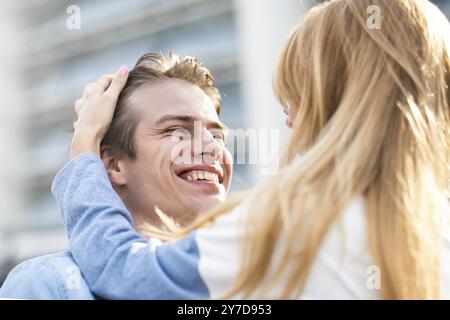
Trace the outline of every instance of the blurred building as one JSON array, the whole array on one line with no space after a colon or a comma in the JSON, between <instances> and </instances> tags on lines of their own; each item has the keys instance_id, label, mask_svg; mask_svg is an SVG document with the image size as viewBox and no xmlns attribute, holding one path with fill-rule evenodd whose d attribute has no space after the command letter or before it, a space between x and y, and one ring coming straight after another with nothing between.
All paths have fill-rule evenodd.
<instances>
[{"instance_id":1,"label":"blurred building","mask_svg":"<svg viewBox=\"0 0 450 320\"><path fill-rule=\"evenodd\" d=\"M448 0L432 0L430 1L436 4L436 5L440 7L440 9L448 16L446 17L450 17L450 1Z\"/></svg>"},{"instance_id":2,"label":"blurred building","mask_svg":"<svg viewBox=\"0 0 450 320\"><path fill-rule=\"evenodd\" d=\"M50 185L56 173L68 159L68 151L74 114L73 103L81 94L85 84L94 81L102 74L115 72L120 65L127 64L131 67L142 54L151 51L174 52L197 57L215 74L217 84L224 97L222 119L231 128L278 128L283 126L284 120L273 94L271 86L272 74L278 52L287 32L310 6L310 0L285 0L281 1L257 0L89 0L69 1L53 0L13 1L2 1L0 7L1 35L8 45L2 61L8 61L0 80L6 93L2 98L2 113L0 117L0 138L2 150L9 150L7 155L0 157L0 270L3 274L19 261L41 254L67 248L67 241L60 214L50 191ZM234 190L253 184L259 177L258 165L236 165ZM72 18L79 13L79 29Z\"/></svg>"}]
</instances>

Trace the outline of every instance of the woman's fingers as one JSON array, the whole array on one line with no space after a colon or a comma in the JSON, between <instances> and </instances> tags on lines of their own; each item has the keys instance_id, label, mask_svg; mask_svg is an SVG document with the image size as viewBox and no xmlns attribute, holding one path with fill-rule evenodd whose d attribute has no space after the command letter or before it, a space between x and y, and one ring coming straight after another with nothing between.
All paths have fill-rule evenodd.
<instances>
[{"instance_id":1,"label":"woman's fingers","mask_svg":"<svg viewBox=\"0 0 450 320\"><path fill-rule=\"evenodd\" d=\"M83 92L83 96L82 96L84 99L88 97L90 95L95 92L96 88L96 84L97 83L93 82L86 85Z\"/></svg>"},{"instance_id":2,"label":"woman's fingers","mask_svg":"<svg viewBox=\"0 0 450 320\"><path fill-rule=\"evenodd\" d=\"M87 98L89 96L93 94L96 94L100 95L104 93L111 83L112 80L114 76L109 74L108 75L104 75L100 77L97 81L98 82L93 82L86 85L83 92L83 98Z\"/></svg>"},{"instance_id":3,"label":"woman's fingers","mask_svg":"<svg viewBox=\"0 0 450 320\"><path fill-rule=\"evenodd\" d=\"M81 110L82 106L84 102L84 98L80 98L76 100L74 104L75 111L77 115L78 115Z\"/></svg>"},{"instance_id":4,"label":"woman's fingers","mask_svg":"<svg viewBox=\"0 0 450 320\"><path fill-rule=\"evenodd\" d=\"M108 74L106 75L104 75L99 78L96 83L96 89L97 93L102 94L105 92L110 85L112 80L114 77L114 75Z\"/></svg>"},{"instance_id":5,"label":"woman's fingers","mask_svg":"<svg viewBox=\"0 0 450 320\"><path fill-rule=\"evenodd\" d=\"M127 81L128 75L128 67L126 66L122 66L118 71L116 75L113 78L108 88L105 92L104 95L110 98L111 98L112 101L116 102L120 93L125 85Z\"/></svg>"},{"instance_id":6,"label":"woman's fingers","mask_svg":"<svg viewBox=\"0 0 450 320\"><path fill-rule=\"evenodd\" d=\"M128 68L123 65L115 75L105 75L100 77L97 82L88 84L85 88L82 97L75 102L74 106L77 117L74 123L74 134L71 147L71 157L83 152L92 152L99 153L101 141L103 138L112 121L118 98L127 81L128 75Z\"/></svg>"},{"instance_id":7,"label":"woman's fingers","mask_svg":"<svg viewBox=\"0 0 450 320\"><path fill-rule=\"evenodd\" d=\"M108 74L107 75L103 75L94 83L90 83L86 85L84 89L82 98L80 98L76 100L74 105L76 114L78 115L81 110L83 103L84 105L85 99L89 96L93 94L99 94L99 95L103 94L110 85L112 80L114 77L114 75Z\"/></svg>"}]
</instances>

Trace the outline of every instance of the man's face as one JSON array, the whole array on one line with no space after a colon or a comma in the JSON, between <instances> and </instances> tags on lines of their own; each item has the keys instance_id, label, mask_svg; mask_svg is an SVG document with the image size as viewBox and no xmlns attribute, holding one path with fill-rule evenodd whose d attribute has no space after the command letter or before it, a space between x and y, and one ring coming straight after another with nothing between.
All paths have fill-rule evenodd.
<instances>
[{"instance_id":1,"label":"man's face","mask_svg":"<svg viewBox=\"0 0 450 320\"><path fill-rule=\"evenodd\" d=\"M126 203L132 213L138 213L143 219L145 215L154 215L155 205L182 225L191 222L202 210L224 201L230 187L232 173L231 156L225 145L226 129L219 119L212 100L197 86L181 80L171 79L137 89L130 98L129 104L138 117L138 121L134 138L136 149L136 160L123 159L123 172L125 183L122 188Z\"/></svg>"}]
</instances>

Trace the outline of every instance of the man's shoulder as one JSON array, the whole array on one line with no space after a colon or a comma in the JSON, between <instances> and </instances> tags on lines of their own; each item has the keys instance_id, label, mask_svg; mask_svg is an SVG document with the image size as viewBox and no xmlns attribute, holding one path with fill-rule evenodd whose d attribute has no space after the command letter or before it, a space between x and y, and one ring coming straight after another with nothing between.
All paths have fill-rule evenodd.
<instances>
[{"instance_id":1,"label":"man's shoulder","mask_svg":"<svg viewBox=\"0 0 450 320\"><path fill-rule=\"evenodd\" d=\"M65 250L64 251L60 251L52 253L41 255L24 261L19 264L16 268L23 266L35 266L39 265L44 266L49 268L58 269L61 267L70 266L76 266L76 263L72 255L69 251Z\"/></svg>"},{"instance_id":2,"label":"man's shoulder","mask_svg":"<svg viewBox=\"0 0 450 320\"><path fill-rule=\"evenodd\" d=\"M46 254L25 260L16 266L10 273L10 275L15 274L28 275L35 276L41 279L48 278L53 278L44 280L53 280L60 281L65 273L70 273L71 268L75 269L78 267L70 252L65 250L57 252Z\"/></svg>"},{"instance_id":3,"label":"man's shoulder","mask_svg":"<svg viewBox=\"0 0 450 320\"><path fill-rule=\"evenodd\" d=\"M32 299L91 299L93 298L83 278L77 265L70 252L66 251L62 251L40 256L26 260L15 267L9 274L3 285L0 289L0 297L5 298Z\"/></svg>"}]
</instances>

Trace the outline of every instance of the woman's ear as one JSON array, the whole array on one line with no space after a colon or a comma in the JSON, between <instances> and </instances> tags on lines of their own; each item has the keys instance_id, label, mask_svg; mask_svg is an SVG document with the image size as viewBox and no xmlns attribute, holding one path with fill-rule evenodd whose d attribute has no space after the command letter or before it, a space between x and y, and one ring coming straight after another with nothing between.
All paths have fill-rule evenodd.
<instances>
[{"instance_id":1,"label":"woman's ear","mask_svg":"<svg viewBox=\"0 0 450 320\"><path fill-rule=\"evenodd\" d=\"M102 159L109 178L111 182L114 187L118 187L126 185L127 181L126 180L126 174L124 168L124 162L118 157L114 155L107 150L109 149L102 145L100 152L101 159Z\"/></svg>"}]
</instances>

